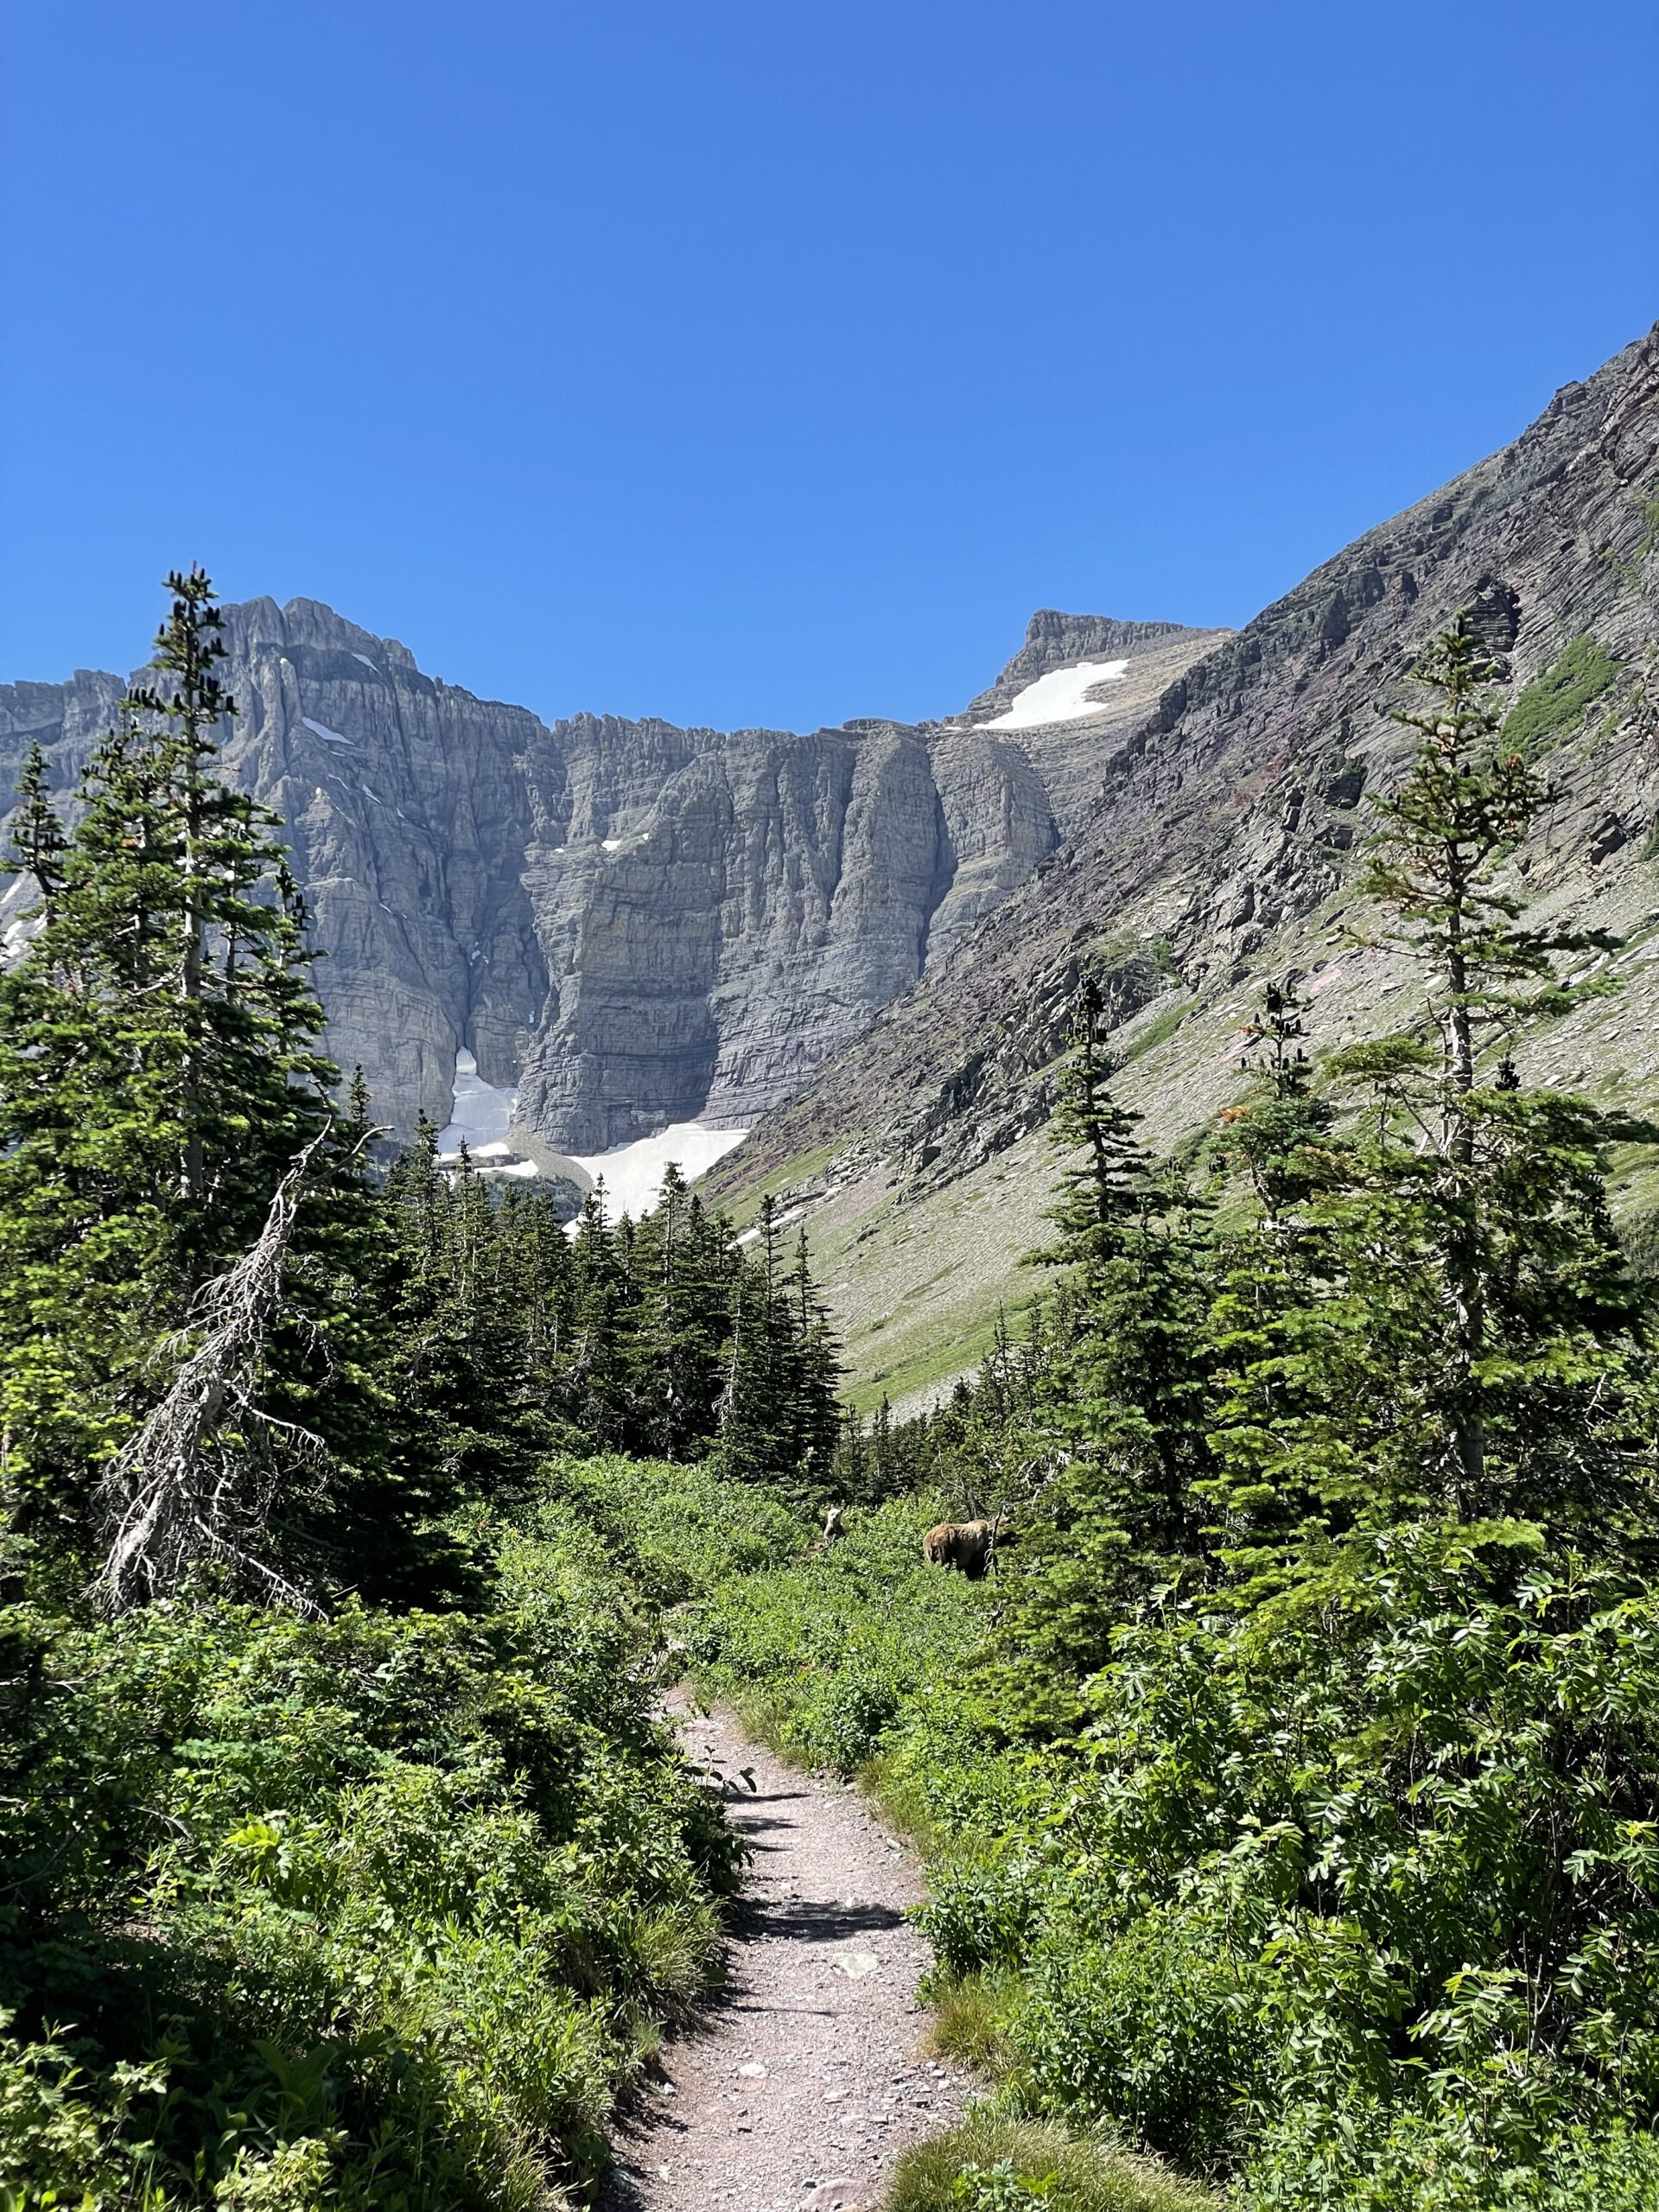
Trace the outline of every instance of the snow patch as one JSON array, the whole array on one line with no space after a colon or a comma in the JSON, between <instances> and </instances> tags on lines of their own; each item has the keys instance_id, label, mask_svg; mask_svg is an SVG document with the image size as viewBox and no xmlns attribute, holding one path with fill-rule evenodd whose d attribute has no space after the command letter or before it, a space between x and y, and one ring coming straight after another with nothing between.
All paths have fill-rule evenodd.
<instances>
[{"instance_id":1,"label":"snow patch","mask_svg":"<svg viewBox=\"0 0 1659 2212\"><path fill-rule=\"evenodd\" d=\"M35 903L39 889L33 876L22 872L13 876L0 899L0 916L10 914L10 918L0 923L0 969L9 969L21 960L29 944L44 925L44 916Z\"/></svg>"},{"instance_id":2,"label":"snow patch","mask_svg":"<svg viewBox=\"0 0 1659 2212\"><path fill-rule=\"evenodd\" d=\"M451 1118L438 1137L440 1153L454 1152L463 1140L474 1150L505 1140L516 1103L516 1090L491 1086L480 1077L474 1055L463 1046L457 1052Z\"/></svg>"},{"instance_id":3,"label":"snow patch","mask_svg":"<svg viewBox=\"0 0 1659 2212\"><path fill-rule=\"evenodd\" d=\"M6 922L0 931L0 969L9 969L18 962L44 925L44 916L35 910Z\"/></svg>"},{"instance_id":4,"label":"snow patch","mask_svg":"<svg viewBox=\"0 0 1659 2212\"><path fill-rule=\"evenodd\" d=\"M601 841L603 849L608 852L613 851L619 849L623 842L620 839L605 839Z\"/></svg>"},{"instance_id":5,"label":"snow patch","mask_svg":"<svg viewBox=\"0 0 1659 2212\"><path fill-rule=\"evenodd\" d=\"M337 732L308 716L301 716L304 727L330 743L355 749L353 741Z\"/></svg>"},{"instance_id":6,"label":"snow patch","mask_svg":"<svg viewBox=\"0 0 1659 2212\"><path fill-rule=\"evenodd\" d=\"M613 1220L625 1212L637 1217L654 1206L667 1166L677 1163L688 1181L696 1179L744 1140L747 1129L713 1128L695 1121L671 1125L655 1135L591 1156L575 1156L575 1163L596 1179L604 1178L607 1217Z\"/></svg>"},{"instance_id":7,"label":"snow patch","mask_svg":"<svg viewBox=\"0 0 1659 2212\"><path fill-rule=\"evenodd\" d=\"M1086 662L1047 672L1020 692L1004 714L976 727L991 729L1025 729L1084 718L1103 710L1102 702L1088 701L1084 695L1093 687L1122 679L1129 664L1126 658L1105 662Z\"/></svg>"},{"instance_id":8,"label":"snow patch","mask_svg":"<svg viewBox=\"0 0 1659 2212\"><path fill-rule=\"evenodd\" d=\"M372 659L360 653L353 652L353 657L360 662L364 665L377 674L380 672Z\"/></svg>"},{"instance_id":9,"label":"snow patch","mask_svg":"<svg viewBox=\"0 0 1659 2212\"><path fill-rule=\"evenodd\" d=\"M605 1179L607 1217L614 1221L625 1211L636 1218L655 1205L667 1166L675 1162L689 1181L700 1177L744 1139L747 1129L714 1128L695 1121L671 1125L656 1135L589 1156L573 1156L573 1164L594 1179ZM516 1157L508 1138L516 1107L516 1090L487 1084L480 1076L474 1054L463 1047L457 1051L450 1121L438 1136L440 1157L450 1165L463 1140L475 1160L495 1174L530 1179L538 1173L533 1162Z\"/></svg>"}]
</instances>

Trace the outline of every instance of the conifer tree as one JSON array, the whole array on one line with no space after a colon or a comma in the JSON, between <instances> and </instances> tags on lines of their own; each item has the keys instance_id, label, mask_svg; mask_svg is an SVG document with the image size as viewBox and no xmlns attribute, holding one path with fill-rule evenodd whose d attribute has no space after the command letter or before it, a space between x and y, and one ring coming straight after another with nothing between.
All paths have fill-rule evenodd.
<instances>
[{"instance_id":1,"label":"conifer tree","mask_svg":"<svg viewBox=\"0 0 1659 2212\"><path fill-rule=\"evenodd\" d=\"M1442 1439L1445 1455L1430 1484L1458 1516L1590 1509L1621 1454L1587 1452L1580 1424L1592 1405L1609 1442L1640 1394L1632 1368L1645 1364L1643 1298L1626 1280L1604 1196L1606 1148L1615 1141L1654 1141L1659 1132L1578 1097L1521 1085L1507 1048L1529 1023L1564 1014L1604 982L1564 978L1560 963L1618 949L1605 931L1529 928L1502 870L1550 796L1541 777L1503 742L1491 664L1465 619L1433 644L1417 671L1430 699L1396 717L1421 741L1401 790L1383 801L1363 885L1382 917L1363 940L1412 962L1424 982L1427 1051L1420 1033L1338 1057L1332 1073L1370 1091L1376 1111L1363 1180L1341 1217L1357 1281L1395 1325L1399 1369L1427 1440ZM1397 1263L1367 1270L1381 1226ZM1485 1039L1503 1054L1483 1082L1479 1063Z\"/></svg>"},{"instance_id":2,"label":"conifer tree","mask_svg":"<svg viewBox=\"0 0 1659 2212\"><path fill-rule=\"evenodd\" d=\"M315 1047L322 1017L306 981L305 924L267 813L213 779L211 727L227 704L212 674L216 619L206 577L169 578L175 604L157 645L162 688L134 693L88 767L76 832L60 846L48 817L42 781L33 768L13 869L46 865L49 891L40 930L0 986L0 1341L9 1476L29 1494L18 1509L85 1528L90 1465L118 1444L155 1389L143 1370L153 1344L186 1314L192 1296L253 1242L289 1165L329 1126L328 1065Z\"/></svg>"},{"instance_id":3,"label":"conifer tree","mask_svg":"<svg viewBox=\"0 0 1659 2212\"><path fill-rule=\"evenodd\" d=\"M839 1411L836 1393L842 1370L829 1312L813 1281L806 1228L800 1224L793 1262L782 1289L792 1333L786 1382L789 1448L792 1462L810 1487L832 1487Z\"/></svg>"},{"instance_id":4,"label":"conifer tree","mask_svg":"<svg viewBox=\"0 0 1659 2212\"><path fill-rule=\"evenodd\" d=\"M31 745L17 788L16 806L11 826L11 855L0 864L0 872L22 872L32 879L38 891L41 921L49 925L54 914L67 840L52 798L42 750L37 741Z\"/></svg>"},{"instance_id":5,"label":"conifer tree","mask_svg":"<svg viewBox=\"0 0 1659 2212\"><path fill-rule=\"evenodd\" d=\"M1208 1249L1205 1209L1175 1175L1157 1171L1136 1137L1138 1119L1110 1094L1098 992L1086 986L1079 1001L1077 1033L1052 1127L1056 1142L1080 1156L1065 1173L1052 1217L1061 1234L1037 1257L1067 1269L1071 1333L1044 1372L1037 1413L1046 1434L1030 1458L1048 1473L1021 1540L1026 1556L1009 1630L1020 1656L1020 1695L1033 1724L1064 1728L1075 1718L1074 1685L1103 1662L1123 1610L1151 1586L1185 1571L1198 1538L1194 1483L1206 1470Z\"/></svg>"},{"instance_id":6,"label":"conifer tree","mask_svg":"<svg viewBox=\"0 0 1659 2212\"><path fill-rule=\"evenodd\" d=\"M1348 1531L1421 1516L1535 1520L1593 1550L1622 1549L1653 1527L1651 1347L1645 1294L1626 1279L1604 1191L1608 1146L1659 1134L1567 1093L1522 1086L1507 1048L1531 1021L1568 1010L1585 988L1561 979L1557 963L1611 948L1602 933L1529 930L1501 871L1548 797L1540 778L1501 744L1500 715L1478 640L1461 621L1433 645L1418 671L1431 697L1400 717L1421 741L1397 794L1377 804L1380 825L1364 880L1379 918L1359 939L1410 962L1424 981L1423 1019L1416 1029L1336 1054L1325 1071L1337 1094L1360 1103L1352 1132L1300 1141L1279 1220L1291 1233L1242 1247L1216 1322L1227 1374L1214 1440L1221 1471L1206 1489L1223 1510L1223 1558L1248 1599L1332 1566ZM1483 1039L1502 1053L1482 1080Z\"/></svg>"},{"instance_id":7,"label":"conifer tree","mask_svg":"<svg viewBox=\"0 0 1659 2212\"><path fill-rule=\"evenodd\" d=\"M1217 1166L1243 1169L1256 1205L1254 1218L1217 1248L1218 1287L1208 1327L1216 1363L1214 1423L1209 1440L1215 1468L1194 1486L1221 1517L1207 1533L1244 1600L1254 1603L1283 1585L1292 1560L1306 1550L1312 1531L1325 1528L1319 1484L1300 1452L1306 1416L1323 1404L1317 1385L1310 1395L1303 1349L1311 1313L1331 1291L1330 1232L1312 1219L1311 1202L1344 1180L1344 1149L1333 1135L1334 1106L1314 1092L1305 1046L1304 1007L1294 976L1266 988L1259 1011L1246 1026L1243 1069L1255 1078L1243 1098L1224 1114L1213 1149Z\"/></svg>"}]
</instances>

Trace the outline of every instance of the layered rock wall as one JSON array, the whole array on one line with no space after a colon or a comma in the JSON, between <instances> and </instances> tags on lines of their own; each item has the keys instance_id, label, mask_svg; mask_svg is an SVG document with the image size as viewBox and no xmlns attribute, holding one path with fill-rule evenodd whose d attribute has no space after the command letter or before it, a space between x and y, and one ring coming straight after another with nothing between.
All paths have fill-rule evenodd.
<instances>
[{"instance_id":1,"label":"layered rock wall","mask_svg":"<svg viewBox=\"0 0 1659 2212\"><path fill-rule=\"evenodd\" d=\"M1147 1001L1148 958L1189 1029L1243 1010L1264 975L1332 972L1332 923L1344 907L1372 821L1368 798L1396 784L1414 741L1395 715L1423 696L1410 673L1425 645L1462 610L1479 626L1510 704L1533 697L1533 745L1555 798L1515 864L1513 894L1551 923L1612 928L1644 944L1659 925L1659 327L1583 384L1566 387L1515 443L1348 547L1240 632L1172 676L1160 698L1112 743L1096 794L1073 832L957 951L895 1001L824 1076L768 1118L715 1181L728 1190L807 1152L899 1162L903 1176L936 1184L969 1172L1046 1117L1079 975L1140 977L1118 1006L1128 1022ZM1236 1082L1236 1040L1222 1020L1222 1041L1200 1083L1171 1044L1167 1086L1147 1094L1160 1132L1177 1136L1218 1108ZM1055 650L1102 658L1122 652L1126 626L1039 616L1014 672L969 711L995 708ZM1587 650L1605 676L1539 730L1537 703ZM1325 1003L1373 1007L1367 962L1345 955L1343 988ZM1659 967L1642 955L1624 1005L1659 1005ZM1158 640L1132 668L1152 672Z\"/></svg>"},{"instance_id":2,"label":"layered rock wall","mask_svg":"<svg viewBox=\"0 0 1659 2212\"><path fill-rule=\"evenodd\" d=\"M419 1112L448 1120L457 1050L471 1049L486 1083L518 1088L519 1123L560 1150L586 1155L692 1118L743 1127L788 1096L1024 881L1059 844L1064 826L1050 786L1100 780L1123 718L1105 713L1033 745L963 721L918 728L872 721L802 737L769 730L726 734L588 714L554 724L426 676L404 645L366 632L315 601L260 600L226 608L227 681L239 710L221 734L225 773L280 813L315 922L333 1055L365 1069L380 1116L407 1134ZM124 688L115 676L82 671L69 683L0 686L0 790L10 787L31 739L46 746L57 787L68 791ZM1109 625L1116 651L1146 651L1194 658L1202 634Z\"/></svg>"}]
</instances>

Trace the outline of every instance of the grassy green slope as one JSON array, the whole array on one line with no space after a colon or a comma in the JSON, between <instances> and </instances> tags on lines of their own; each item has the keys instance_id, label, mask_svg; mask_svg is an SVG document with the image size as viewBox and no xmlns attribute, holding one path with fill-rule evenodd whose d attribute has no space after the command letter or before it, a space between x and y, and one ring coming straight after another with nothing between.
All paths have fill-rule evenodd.
<instances>
[{"instance_id":1,"label":"grassy green slope","mask_svg":"<svg viewBox=\"0 0 1659 2212\"><path fill-rule=\"evenodd\" d=\"M1022 1262L1046 1237L1045 1218L1059 1165L1041 1128L941 1189L906 1175L899 1163L879 1160L844 1183L831 1182L837 1147L823 1145L747 1179L742 1148L725 1164L718 1195L745 1217L765 1191L779 1198L786 1219L804 1218L816 1266L845 1346L851 1402L867 1411L886 1395L906 1411L923 1405L984 1355L1001 1306L1014 1314L1038 1291L1042 1272ZM1235 974L1196 998L1173 990L1119 1033L1121 1096L1145 1116L1144 1135L1161 1153L1211 1123L1238 1090L1241 1031L1267 978L1300 969L1310 1000L1309 1050L1317 1054L1408 1022L1415 1001L1414 981L1403 964L1343 944L1340 927L1360 918L1349 894L1341 893L1276 936ZM1516 1058L1527 1079L1588 1090L1605 1102L1659 1118L1659 856L1627 853L1617 870L1575 868L1538 896L1529 911L1540 923L1569 914L1577 925L1611 929L1627 942L1604 969L1615 989L1525 1037ZM1635 1154L1619 1164L1613 1187L1617 1212L1628 1223L1659 1210L1659 1162ZM1571 744L1559 740L1558 776L1571 772ZM1536 843L1547 854L1552 828L1547 817ZM1527 852L1520 863L1529 872L1541 855Z\"/></svg>"}]
</instances>

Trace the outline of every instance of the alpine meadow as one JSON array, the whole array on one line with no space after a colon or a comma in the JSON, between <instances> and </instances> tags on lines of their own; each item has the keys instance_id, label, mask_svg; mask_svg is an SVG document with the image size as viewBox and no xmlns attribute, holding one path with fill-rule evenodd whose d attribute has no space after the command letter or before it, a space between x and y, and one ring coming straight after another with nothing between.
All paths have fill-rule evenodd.
<instances>
[{"instance_id":1,"label":"alpine meadow","mask_svg":"<svg viewBox=\"0 0 1659 2212\"><path fill-rule=\"evenodd\" d=\"M1474 467L1349 544L1243 626L1038 611L999 676L957 711L782 729L531 709L474 695L316 599L236 598L232 560L168 573L149 664L0 688L0 2212L1659 2212L1659 325ZM713 410L729 364L700 351L694 296L726 281L833 289L823 241L704 219L688 163L684 296L652 276L665 187L606 263L607 298L650 298L646 344ZM720 544L721 495L636 513L613 453L626 563L572 521L590 404L534 525L617 591L660 535L750 622L812 500L758 425L744 467L785 487L739 583ZM803 308L763 350L777 385L834 367L810 430L857 493L859 557L917 570L902 651L956 524L930 512L923 558L872 491L893 458L836 448L861 378ZM450 376L454 327L495 377L605 350L563 232L568 327L467 323L458 276L398 343ZM483 577L485 645L513 630L494 516L545 462L492 423L478 518L409 529ZM653 74L642 40L611 61L645 117L601 193L568 100L545 138L596 204L650 176ZM1038 315L1042 218L983 286L1027 319L966 335L1020 364L1084 307ZM836 138L836 239L922 120ZM449 190L482 148L446 84L431 130L396 126ZM415 296L362 203L338 296ZM899 181L869 217L907 310L928 287ZM697 54L744 15L743 68L816 12L703 9ZM421 223L490 263L497 222L463 196ZM173 416L194 486L208 443L215 360ZM690 76L670 99L733 162L747 146ZM937 348L893 423L954 424ZM204 133L178 236L201 239L219 156ZM1497 56L1437 148L1504 107ZM414 10L373 65L394 73L440 35ZM1037 402L1020 435L1090 480ZM300 378L277 469L308 481ZM1185 392L1192 347L1159 328L1159 373ZM535 135L502 81L489 143ZM598 11L550 9L559 40L601 36ZM1431 284L1475 285L1464 234ZM1018 504L981 454L968 497ZM1008 168L1048 156L999 116ZM639 665L665 615L642 585ZM867 324L902 356L898 307Z\"/></svg>"}]
</instances>

